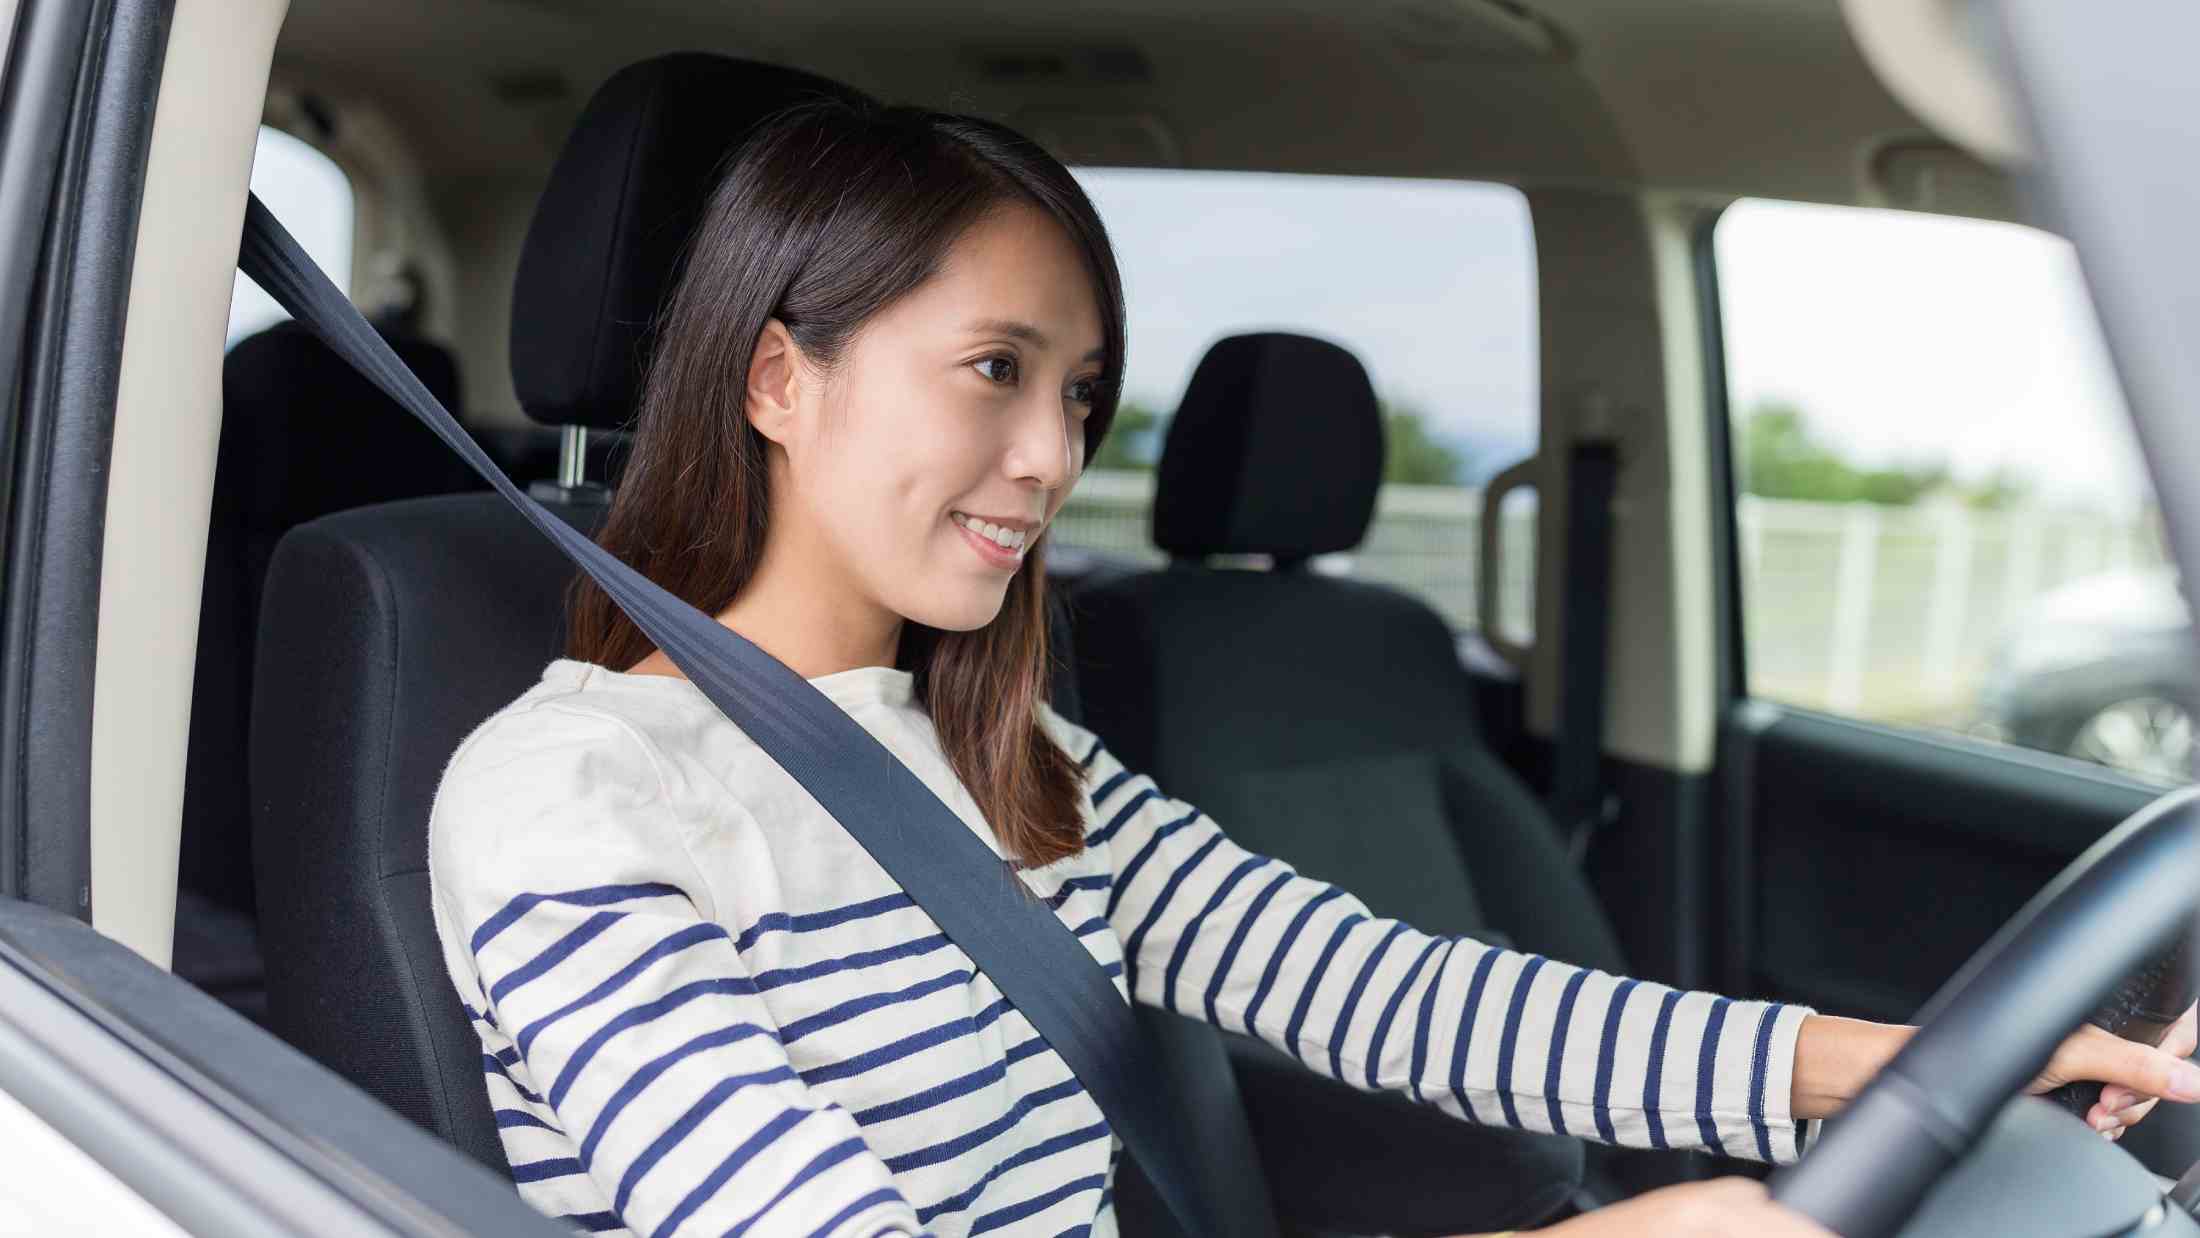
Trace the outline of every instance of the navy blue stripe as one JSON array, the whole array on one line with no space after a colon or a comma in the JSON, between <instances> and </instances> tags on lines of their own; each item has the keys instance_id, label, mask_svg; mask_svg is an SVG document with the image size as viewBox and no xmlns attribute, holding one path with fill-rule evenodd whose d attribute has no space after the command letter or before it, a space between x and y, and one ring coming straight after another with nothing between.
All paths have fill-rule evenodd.
<instances>
[{"instance_id":1,"label":"navy blue stripe","mask_svg":"<svg viewBox=\"0 0 2200 1238\"><path fill-rule=\"evenodd\" d=\"M635 1188L643 1176L729 1098L743 1088L755 1084L795 1081L797 1077L790 1066L780 1065L763 1071L729 1077L718 1082L692 1105L633 1160L621 1177L612 1202L615 1210L624 1212Z\"/></svg>"},{"instance_id":2,"label":"navy blue stripe","mask_svg":"<svg viewBox=\"0 0 2200 1238\"><path fill-rule=\"evenodd\" d=\"M581 1072L606 1042L624 1030L649 1022L701 997L723 995L754 996L754 987L746 976L723 976L692 982L674 989L651 1001L629 1009L607 1022L581 1044L568 1059L547 1094L554 1109L577 1080Z\"/></svg>"},{"instance_id":3,"label":"navy blue stripe","mask_svg":"<svg viewBox=\"0 0 2200 1238\"><path fill-rule=\"evenodd\" d=\"M1121 768L1090 794L1090 803L1096 808L1112 794L1115 790L1134 776L1132 771L1127 768Z\"/></svg>"},{"instance_id":4,"label":"navy blue stripe","mask_svg":"<svg viewBox=\"0 0 2200 1238\"><path fill-rule=\"evenodd\" d=\"M508 1068L518 1065L521 1056L518 1051L510 1047L497 1050L491 1054L502 1066Z\"/></svg>"},{"instance_id":5,"label":"navy blue stripe","mask_svg":"<svg viewBox=\"0 0 2200 1238\"><path fill-rule=\"evenodd\" d=\"M802 1073L806 1082L813 1085L837 1079L852 1077L926 1049L981 1030L995 1021L1010 1007L1004 997L973 1016L961 1017L900 1039L861 1054L822 1064Z\"/></svg>"},{"instance_id":6,"label":"navy blue stripe","mask_svg":"<svg viewBox=\"0 0 2200 1238\"><path fill-rule=\"evenodd\" d=\"M741 1167L814 1111L787 1108L777 1114L727 1155L714 1170L689 1192L657 1228L655 1233L661 1235L674 1233L685 1220L702 1206Z\"/></svg>"},{"instance_id":7,"label":"navy blue stripe","mask_svg":"<svg viewBox=\"0 0 2200 1238\"><path fill-rule=\"evenodd\" d=\"M1103 749L1102 741L1096 737L1091 749L1081 761L1080 765L1088 771Z\"/></svg>"},{"instance_id":8,"label":"navy blue stripe","mask_svg":"<svg viewBox=\"0 0 2200 1238\"><path fill-rule=\"evenodd\" d=\"M1206 1020L1212 1026L1221 1026L1217 1010L1218 998L1244 941L1265 908L1295 874L1287 868L1259 893L1245 911L1224 950L1210 979L1204 996ZM1250 1030L1249 1018L1245 1030Z\"/></svg>"},{"instance_id":9,"label":"navy blue stripe","mask_svg":"<svg viewBox=\"0 0 2200 1238\"><path fill-rule=\"evenodd\" d=\"M1158 791L1150 786L1143 789L1120 808L1108 824L1101 829L1088 834L1086 841L1088 847L1103 845L1114 836L1137 812L1144 803L1157 797Z\"/></svg>"},{"instance_id":10,"label":"navy blue stripe","mask_svg":"<svg viewBox=\"0 0 2200 1238\"><path fill-rule=\"evenodd\" d=\"M846 1021L882 1007L918 1000L935 993L969 983L975 975L970 969L958 969L890 991L862 995L783 1025L779 1033L782 1044L790 1044L811 1033Z\"/></svg>"},{"instance_id":11,"label":"navy blue stripe","mask_svg":"<svg viewBox=\"0 0 2200 1238\"><path fill-rule=\"evenodd\" d=\"M1223 835L1218 830L1183 863L1176 868L1124 945L1123 950L1125 958L1135 963L1140 957L1145 938L1165 913L1166 909L1183 883L1216 848L1223 840Z\"/></svg>"},{"instance_id":12,"label":"navy blue stripe","mask_svg":"<svg viewBox=\"0 0 2200 1238\"><path fill-rule=\"evenodd\" d=\"M1086 1190L1103 1189L1106 1184L1104 1177L1099 1174L1070 1181L1031 1199L985 1215L976 1219L968 1233L973 1236L1010 1224L1042 1211L1061 1201Z\"/></svg>"},{"instance_id":13,"label":"navy blue stripe","mask_svg":"<svg viewBox=\"0 0 2200 1238\"><path fill-rule=\"evenodd\" d=\"M924 1090L855 1112L852 1116L860 1126L910 1115L973 1092L1005 1078L1008 1066L1047 1049L1044 1039L1035 1036L1009 1048L1001 1060Z\"/></svg>"},{"instance_id":14,"label":"navy blue stripe","mask_svg":"<svg viewBox=\"0 0 2200 1238\"><path fill-rule=\"evenodd\" d=\"M483 1056L484 1072L502 1077L515 1091L518 1096L530 1103L543 1104L543 1098L514 1079L505 1064L495 1056L485 1052Z\"/></svg>"},{"instance_id":15,"label":"navy blue stripe","mask_svg":"<svg viewBox=\"0 0 2200 1238\"><path fill-rule=\"evenodd\" d=\"M1023 1149L985 1172L976 1183L952 1196L917 1211L919 1224L927 1224L940 1215L969 1208L981 1195L984 1189L1004 1173L1049 1156L1098 1140L1111 1138L1111 1131L1106 1122L1102 1121L1081 1129L1063 1133Z\"/></svg>"},{"instance_id":16,"label":"navy blue stripe","mask_svg":"<svg viewBox=\"0 0 2200 1238\"><path fill-rule=\"evenodd\" d=\"M886 1167L894 1173L948 1161L995 1138L1016 1126L1033 1111L1053 1102L1083 1094L1083 1087L1074 1076L1052 1086L1019 1097L1005 1112L975 1129L945 1140L885 1160Z\"/></svg>"},{"instance_id":17,"label":"navy blue stripe","mask_svg":"<svg viewBox=\"0 0 2200 1238\"><path fill-rule=\"evenodd\" d=\"M755 974L754 985L759 993L841 972L858 970L928 954L948 947L949 943L944 934L934 934L885 947L856 952L840 957L821 960L795 967L769 970Z\"/></svg>"},{"instance_id":18,"label":"navy blue stripe","mask_svg":"<svg viewBox=\"0 0 2200 1238\"><path fill-rule=\"evenodd\" d=\"M1330 1051L1331 1077L1342 1079L1341 1050L1358 1003L1391 944L1407 930L1403 923L1393 922L1392 927L1370 954L1347 991L1331 1040ZM1376 1059L1372 1049L1367 1057L1371 1067Z\"/></svg>"},{"instance_id":19,"label":"navy blue stripe","mask_svg":"<svg viewBox=\"0 0 2200 1238\"><path fill-rule=\"evenodd\" d=\"M545 1180L551 1178L579 1174L584 1171L578 1160L571 1157L561 1157L521 1164L512 1167L512 1181L522 1184Z\"/></svg>"},{"instance_id":20,"label":"navy blue stripe","mask_svg":"<svg viewBox=\"0 0 2200 1238\"><path fill-rule=\"evenodd\" d=\"M526 1052L539 1034L557 1021L614 993L656 961L706 941L727 939L724 928L714 923L705 922L689 926L672 934L584 994L523 1027L514 1039L521 1053Z\"/></svg>"},{"instance_id":21,"label":"navy blue stripe","mask_svg":"<svg viewBox=\"0 0 2200 1238\"><path fill-rule=\"evenodd\" d=\"M1795 1134L1795 1149L1797 1158L1801 1157L1806 1150L1808 1121L1797 1121L1794 1126Z\"/></svg>"},{"instance_id":22,"label":"navy blue stripe","mask_svg":"<svg viewBox=\"0 0 2200 1238\"><path fill-rule=\"evenodd\" d=\"M1311 1002L1332 960L1352 928L1369 919L1365 915L1350 912L1338 922L1311 970L1297 979L1300 986L1298 997L1284 1034L1284 1047L1304 1061L1304 1056L1299 1049L1300 1033L1310 1010Z\"/></svg>"},{"instance_id":23,"label":"navy blue stripe","mask_svg":"<svg viewBox=\"0 0 2200 1238\"><path fill-rule=\"evenodd\" d=\"M1244 1015L1245 1028L1249 1033L1253 1031L1258 1012L1274 985L1285 959L1309 920L1322 904L1341 895L1342 891L1335 887L1325 887L1304 904L1291 922L1269 958L1259 983Z\"/></svg>"},{"instance_id":24,"label":"navy blue stripe","mask_svg":"<svg viewBox=\"0 0 2200 1238\"><path fill-rule=\"evenodd\" d=\"M516 896L482 923L470 939L469 950L476 955L491 940L534 907L546 901L578 906L600 906L632 899L681 894L677 887L662 883L641 883L595 887L557 893L529 893Z\"/></svg>"},{"instance_id":25,"label":"navy blue stripe","mask_svg":"<svg viewBox=\"0 0 2200 1238\"><path fill-rule=\"evenodd\" d=\"M769 913L740 933L736 940L736 949L745 954L764 933L775 931L799 933L828 928L914 906L914 902L906 893L896 892L836 908L790 916L785 913Z\"/></svg>"},{"instance_id":26,"label":"navy blue stripe","mask_svg":"<svg viewBox=\"0 0 2200 1238\"><path fill-rule=\"evenodd\" d=\"M846 1140L821 1153L806 1165L761 1208L728 1231L727 1238L738 1238L749 1231L760 1219L785 1198L834 1165L867 1151L866 1144L858 1137ZM891 1198L892 1194L881 1191L873 1194Z\"/></svg>"},{"instance_id":27,"label":"navy blue stripe","mask_svg":"<svg viewBox=\"0 0 2200 1238\"><path fill-rule=\"evenodd\" d=\"M1522 1127L1514 1095L1513 1065L1519 1029L1532 981L1546 961L1541 955L1531 955L1516 978L1501 1034L1496 1070L1496 1088L1506 1124L1518 1128Z\"/></svg>"},{"instance_id":28,"label":"navy blue stripe","mask_svg":"<svg viewBox=\"0 0 2200 1238\"><path fill-rule=\"evenodd\" d=\"M1073 928L1074 936L1082 937L1109 927L1109 923L1104 917L1096 916Z\"/></svg>"},{"instance_id":29,"label":"navy blue stripe","mask_svg":"<svg viewBox=\"0 0 2200 1238\"><path fill-rule=\"evenodd\" d=\"M1724 1156L1725 1150L1719 1136L1713 1112L1716 1057L1724 1021L1731 999L1717 996L1712 1002L1699 1049L1697 1080L1696 1117L1705 1148Z\"/></svg>"},{"instance_id":30,"label":"navy blue stripe","mask_svg":"<svg viewBox=\"0 0 2200 1238\"><path fill-rule=\"evenodd\" d=\"M1664 1134L1660 1109L1662 1076L1667 1042L1673 1011L1682 995L1677 991L1669 991L1661 1002L1654 1025L1647 1056L1643 1102L1649 1135L1653 1147L1661 1150L1670 1147Z\"/></svg>"},{"instance_id":31,"label":"navy blue stripe","mask_svg":"<svg viewBox=\"0 0 2200 1238\"><path fill-rule=\"evenodd\" d=\"M1270 862L1267 858L1255 855L1246 858L1226 876L1199 911L1189 920L1181 932L1165 970L1162 992L1165 1007L1173 1013L1180 1013L1174 996L1181 969L1206 920L1223 902L1244 877L1254 870Z\"/></svg>"},{"instance_id":32,"label":"navy blue stripe","mask_svg":"<svg viewBox=\"0 0 2200 1238\"><path fill-rule=\"evenodd\" d=\"M503 1129L533 1127L562 1134L558 1127L527 1111L504 1108L494 1110L494 1116L497 1126Z\"/></svg>"},{"instance_id":33,"label":"navy blue stripe","mask_svg":"<svg viewBox=\"0 0 2200 1238\"><path fill-rule=\"evenodd\" d=\"M594 914L525 963L508 973L489 988L488 996L492 1005L501 1002L509 993L552 969L624 917L626 913L602 911Z\"/></svg>"},{"instance_id":34,"label":"navy blue stripe","mask_svg":"<svg viewBox=\"0 0 2200 1238\"><path fill-rule=\"evenodd\" d=\"M606 1232L624 1227L624 1221L615 1212L598 1212L585 1214L567 1214L554 1218L556 1222L584 1230L591 1233Z\"/></svg>"},{"instance_id":35,"label":"navy blue stripe","mask_svg":"<svg viewBox=\"0 0 2200 1238\"><path fill-rule=\"evenodd\" d=\"M749 1024L737 1024L701 1034L650 1061L639 1069L615 1091L599 1113L580 1147L580 1158L584 1164L593 1164L594 1151L610 1124L633 1098L673 1066L695 1054L758 1036L771 1035L768 1029Z\"/></svg>"},{"instance_id":36,"label":"navy blue stripe","mask_svg":"<svg viewBox=\"0 0 2200 1238\"><path fill-rule=\"evenodd\" d=\"M1099 890L1106 889L1112 882L1112 873L1099 873L1068 878L1050 895L1043 901L1050 910L1058 910L1076 891L1086 889Z\"/></svg>"},{"instance_id":37,"label":"navy blue stripe","mask_svg":"<svg viewBox=\"0 0 2200 1238\"><path fill-rule=\"evenodd\" d=\"M1366 1057L1367 1065L1367 1083L1370 1088L1379 1088L1379 1066L1387 1036L1407 993L1429 960L1446 939L1431 938L1392 994L1377 1022ZM1412 1075L1417 1079L1418 1067L1417 1062Z\"/></svg>"},{"instance_id":38,"label":"navy blue stripe","mask_svg":"<svg viewBox=\"0 0 2200 1238\"><path fill-rule=\"evenodd\" d=\"M1594 1118L1600 1138L1609 1145L1619 1141L1610 1110L1610 1092L1617 1059L1619 1030L1627 1001L1639 982L1629 977L1619 982L1611 996L1602 1030L1592 1103Z\"/></svg>"},{"instance_id":39,"label":"navy blue stripe","mask_svg":"<svg viewBox=\"0 0 2200 1238\"><path fill-rule=\"evenodd\" d=\"M837 1233L842 1225L863 1211L884 1203L899 1201L901 1197L897 1189L890 1185L873 1191L850 1203L811 1232L810 1238L823 1238Z\"/></svg>"},{"instance_id":40,"label":"navy blue stripe","mask_svg":"<svg viewBox=\"0 0 2200 1238\"><path fill-rule=\"evenodd\" d=\"M1410 1068L1410 1082L1414 1098L1418 1101L1424 1101L1422 1082L1427 1061L1435 1002L1438 991L1449 968L1452 955L1459 943L1457 939L1448 939L1444 959L1439 963L1424 996L1417 1015Z\"/></svg>"},{"instance_id":41,"label":"navy blue stripe","mask_svg":"<svg viewBox=\"0 0 2200 1238\"><path fill-rule=\"evenodd\" d=\"M1564 986L1554 1018L1555 1030L1547 1060L1544 1084L1544 1093L1554 1133L1569 1134L1562 1115L1560 1099L1561 1068L1572 1014L1579 992L1589 973L1578 968Z\"/></svg>"},{"instance_id":42,"label":"navy blue stripe","mask_svg":"<svg viewBox=\"0 0 2200 1238\"><path fill-rule=\"evenodd\" d=\"M1161 843L1171 835L1189 825L1201 816L1199 810L1193 809L1181 817L1156 828L1130 862L1122 870L1109 894L1107 912L1112 918L1121 899L1138 874L1156 853Z\"/></svg>"},{"instance_id":43,"label":"navy blue stripe","mask_svg":"<svg viewBox=\"0 0 2200 1238\"><path fill-rule=\"evenodd\" d=\"M1479 1018L1482 996L1494 964L1501 952L1494 948L1485 948L1471 979L1464 1007L1464 1011L1455 1042L1450 1074L1450 1087L1467 1121L1479 1121L1465 1088L1465 1074L1471 1033ZM1506 1085L1501 1076L1496 1086L1501 1090Z\"/></svg>"},{"instance_id":44,"label":"navy blue stripe","mask_svg":"<svg viewBox=\"0 0 2200 1238\"><path fill-rule=\"evenodd\" d=\"M1748 1112L1755 1132L1761 1159L1768 1164L1774 1160L1771 1144L1771 1132L1765 1118L1766 1098L1766 1084L1770 1061L1772 1035L1781 1006L1769 1004L1763 1008L1753 1050Z\"/></svg>"}]
</instances>

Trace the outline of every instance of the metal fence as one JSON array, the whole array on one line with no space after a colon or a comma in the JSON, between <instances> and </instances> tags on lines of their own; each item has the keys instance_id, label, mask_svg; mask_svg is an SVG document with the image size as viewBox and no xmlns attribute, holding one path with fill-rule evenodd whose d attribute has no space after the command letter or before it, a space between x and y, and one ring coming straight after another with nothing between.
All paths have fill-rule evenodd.
<instances>
[{"instance_id":1,"label":"metal fence","mask_svg":"<svg viewBox=\"0 0 2200 1238\"><path fill-rule=\"evenodd\" d=\"M2038 596L2068 582L2109 571L2164 564L2162 542L2149 521L2025 511L1980 511L1949 502L1900 507L1802 502L1742 496L1737 511L1750 687L1756 695L1871 719L1959 726L1967 721L1996 636ZM1316 568L1389 583L1421 595L1459 629L1475 627L1481 493L1478 489L1392 485L1383 488L1369 538L1355 551L1318 560ZM1059 541L1159 564L1146 529L1153 482L1149 473L1093 471L1084 477L1056 523ZM1530 495L1506 513L1498 612L1505 634L1519 641L1532 630L1534 507Z\"/></svg>"}]
</instances>

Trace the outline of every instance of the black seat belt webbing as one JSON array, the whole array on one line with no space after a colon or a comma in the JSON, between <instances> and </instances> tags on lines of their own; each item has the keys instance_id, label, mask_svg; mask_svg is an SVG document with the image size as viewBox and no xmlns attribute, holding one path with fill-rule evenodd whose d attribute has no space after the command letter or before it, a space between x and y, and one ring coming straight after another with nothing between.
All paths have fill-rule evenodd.
<instances>
[{"instance_id":1,"label":"black seat belt webbing","mask_svg":"<svg viewBox=\"0 0 2200 1238\"><path fill-rule=\"evenodd\" d=\"M1567 476L1566 583L1561 646L1561 691L1552 808L1575 861L1583 859L1593 833L1606 822L1615 807L1606 795L1601 766L1609 627L1613 534L1612 504L1618 465L1617 447L1610 441L1582 440L1571 449Z\"/></svg>"},{"instance_id":2,"label":"black seat belt webbing","mask_svg":"<svg viewBox=\"0 0 2200 1238\"><path fill-rule=\"evenodd\" d=\"M1181 1126L1168 1114L1147 1035L1109 977L1074 935L928 787L835 703L771 655L635 571L521 491L445 410L255 196L249 198L238 267L351 365L430 428L598 583L713 703L819 802L971 959L1071 1068L1160 1194L1190 1234L1232 1234L1234 1219L1214 1216L1191 1186Z\"/></svg>"}]
</instances>

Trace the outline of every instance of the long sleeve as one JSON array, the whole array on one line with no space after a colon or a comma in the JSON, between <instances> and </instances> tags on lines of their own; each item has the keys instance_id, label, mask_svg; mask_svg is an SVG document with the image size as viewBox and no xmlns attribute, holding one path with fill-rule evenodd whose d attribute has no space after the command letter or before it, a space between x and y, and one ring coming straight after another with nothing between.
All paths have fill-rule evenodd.
<instances>
[{"instance_id":1,"label":"long sleeve","mask_svg":"<svg viewBox=\"0 0 2200 1238\"><path fill-rule=\"evenodd\" d=\"M431 863L446 957L483 1039L491 1098L521 1190L538 1206L581 1228L663 1236L717 1234L864 1236L919 1233L917 1219L849 1113L813 1094L795 1070L726 922L695 866L646 746L618 720L543 704L523 727L494 720L459 749L437 797L431 823ZM546 1149L539 1159L525 1152L532 1137Z\"/></svg>"},{"instance_id":2,"label":"long sleeve","mask_svg":"<svg viewBox=\"0 0 2200 1238\"><path fill-rule=\"evenodd\" d=\"M1816 1124L1792 1121L1789 1100L1796 1038L1807 1009L1667 988L1455 937L1432 936L1379 916L1351 894L1234 845L1216 823L1117 762L1092 734L1054 717L1057 738L1083 764L1093 811L1087 846L1107 849L1112 875L1106 914L1122 940L1134 999L1258 1038L1321 1073L1361 1088L1402 1093L1466 1119L1645 1148L1695 1148L1778 1163L1797 1159Z\"/></svg>"}]
</instances>

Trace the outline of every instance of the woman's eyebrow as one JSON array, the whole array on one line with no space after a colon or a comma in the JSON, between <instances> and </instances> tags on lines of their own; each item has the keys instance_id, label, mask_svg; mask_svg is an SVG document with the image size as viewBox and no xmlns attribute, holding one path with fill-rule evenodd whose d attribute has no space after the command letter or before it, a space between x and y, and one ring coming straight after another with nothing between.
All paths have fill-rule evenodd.
<instances>
[{"instance_id":1,"label":"woman's eyebrow","mask_svg":"<svg viewBox=\"0 0 2200 1238\"><path fill-rule=\"evenodd\" d=\"M1017 320L999 319L987 319L970 323L965 331L974 335L1000 336L1025 342L1042 351L1051 348L1051 338L1035 325ZM1091 361L1104 359L1105 351L1103 347L1094 347L1082 360Z\"/></svg>"}]
</instances>

